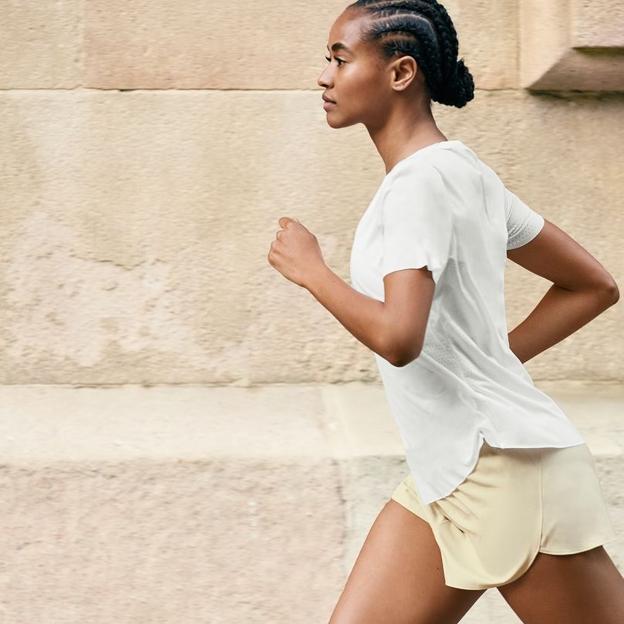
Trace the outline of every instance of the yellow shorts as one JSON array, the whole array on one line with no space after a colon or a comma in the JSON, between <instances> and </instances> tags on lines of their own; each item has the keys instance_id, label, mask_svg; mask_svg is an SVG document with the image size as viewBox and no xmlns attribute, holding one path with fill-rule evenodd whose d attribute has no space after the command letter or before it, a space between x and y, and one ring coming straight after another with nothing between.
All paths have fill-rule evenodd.
<instances>
[{"instance_id":1,"label":"yellow shorts","mask_svg":"<svg viewBox=\"0 0 624 624\"><path fill-rule=\"evenodd\" d=\"M484 589L512 582L526 572L539 552L554 554L570 554L590 549L616 538L595 468L595 460L586 444L563 448L513 448L501 449L491 446L484 440L477 463L473 471L451 494L428 505L422 505L409 473L396 488L390 497L429 523L440 548L446 585L464 589Z\"/></svg>"}]
</instances>

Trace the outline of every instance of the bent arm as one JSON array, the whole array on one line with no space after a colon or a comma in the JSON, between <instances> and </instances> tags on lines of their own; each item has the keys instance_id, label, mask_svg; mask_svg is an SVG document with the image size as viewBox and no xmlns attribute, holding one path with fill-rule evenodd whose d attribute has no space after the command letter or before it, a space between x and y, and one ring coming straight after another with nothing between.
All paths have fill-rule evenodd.
<instances>
[{"instance_id":1,"label":"bent arm","mask_svg":"<svg viewBox=\"0 0 624 624\"><path fill-rule=\"evenodd\" d=\"M305 286L310 292L354 337L394 366L403 367L419 356L423 341L434 289L434 283L428 268L401 270L391 273L384 278L385 301L380 301L362 294L344 281L325 264L310 280Z\"/></svg>"},{"instance_id":2,"label":"bent arm","mask_svg":"<svg viewBox=\"0 0 624 624\"><path fill-rule=\"evenodd\" d=\"M387 360L391 361L387 346L385 312L384 303L361 293L353 288L343 280L325 264L313 276L306 285L308 291L357 339L370 349Z\"/></svg>"},{"instance_id":3,"label":"bent arm","mask_svg":"<svg viewBox=\"0 0 624 624\"><path fill-rule=\"evenodd\" d=\"M391 363L394 363L394 357L390 350L390 341L388 337L386 310L384 302L367 296L356 290L343 280L325 264L311 279L306 288L353 336L370 349Z\"/></svg>"},{"instance_id":4,"label":"bent arm","mask_svg":"<svg viewBox=\"0 0 624 624\"><path fill-rule=\"evenodd\" d=\"M561 341L588 323L616 302L617 298L611 290L597 287L571 291L553 284L528 317L508 334L510 349L523 363Z\"/></svg>"},{"instance_id":5,"label":"bent arm","mask_svg":"<svg viewBox=\"0 0 624 624\"><path fill-rule=\"evenodd\" d=\"M508 250L507 257L528 270L553 282L553 284L527 318L508 334L510 347L520 361L525 362L559 342L585 325L619 300L619 291L615 280L594 257L566 233L551 222L545 220L544 226L537 236L524 246Z\"/></svg>"}]
</instances>

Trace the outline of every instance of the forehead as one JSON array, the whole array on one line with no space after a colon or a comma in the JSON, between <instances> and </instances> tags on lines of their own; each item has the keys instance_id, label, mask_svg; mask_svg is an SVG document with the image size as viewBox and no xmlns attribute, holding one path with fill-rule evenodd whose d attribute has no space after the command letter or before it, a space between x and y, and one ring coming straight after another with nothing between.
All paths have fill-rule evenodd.
<instances>
[{"instance_id":1,"label":"forehead","mask_svg":"<svg viewBox=\"0 0 624 624\"><path fill-rule=\"evenodd\" d=\"M361 29L363 25L364 17L353 12L346 10L335 21L330 30L327 48L337 52L343 50L354 53L363 47L360 37Z\"/></svg>"}]
</instances>

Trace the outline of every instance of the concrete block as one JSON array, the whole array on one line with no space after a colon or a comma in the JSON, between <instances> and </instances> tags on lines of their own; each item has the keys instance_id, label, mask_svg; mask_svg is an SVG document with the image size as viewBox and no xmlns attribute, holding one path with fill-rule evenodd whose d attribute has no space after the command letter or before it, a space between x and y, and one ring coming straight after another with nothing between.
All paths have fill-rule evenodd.
<instances>
[{"instance_id":1,"label":"concrete block","mask_svg":"<svg viewBox=\"0 0 624 624\"><path fill-rule=\"evenodd\" d=\"M574 95L579 91L624 91L624 27L624 9L618 0L600 0L594 3L583 0L520 0L520 64L521 86L534 91L573 91Z\"/></svg>"}]
</instances>

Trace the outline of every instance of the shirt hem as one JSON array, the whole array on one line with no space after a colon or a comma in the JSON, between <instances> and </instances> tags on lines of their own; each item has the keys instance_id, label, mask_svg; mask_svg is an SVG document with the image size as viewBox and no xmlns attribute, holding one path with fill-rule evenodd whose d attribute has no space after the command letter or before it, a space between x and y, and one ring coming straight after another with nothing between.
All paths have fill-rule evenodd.
<instances>
[{"instance_id":1,"label":"shirt hem","mask_svg":"<svg viewBox=\"0 0 624 624\"><path fill-rule=\"evenodd\" d=\"M553 442L549 443L531 443L525 444L519 443L515 443L508 445L489 438L487 434L481 432L479 435L480 439L477 447L477 451L473 458L469 468L461 479L455 484L448 488L439 495L431 492L428 494L418 492L422 502L426 505L430 504L451 494L474 470L478 461L483 442L487 442L489 446L501 449L526 448L567 448L575 446L579 446L586 443L585 439L574 441L557 443ZM412 476L417 489L418 478L412 472Z\"/></svg>"}]
</instances>

